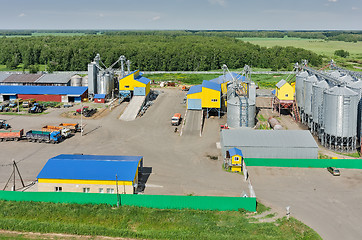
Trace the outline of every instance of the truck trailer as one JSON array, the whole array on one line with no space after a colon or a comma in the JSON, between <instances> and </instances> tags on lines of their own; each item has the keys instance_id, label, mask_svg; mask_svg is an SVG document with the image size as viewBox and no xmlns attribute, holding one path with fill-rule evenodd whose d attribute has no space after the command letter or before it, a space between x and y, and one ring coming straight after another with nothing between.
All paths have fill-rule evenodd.
<instances>
[{"instance_id":1,"label":"truck trailer","mask_svg":"<svg viewBox=\"0 0 362 240\"><path fill-rule=\"evenodd\" d=\"M22 129L20 130L1 130L0 133L0 141L20 141L18 140L22 139L24 130Z\"/></svg>"},{"instance_id":2,"label":"truck trailer","mask_svg":"<svg viewBox=\"0 0 362 240\"><path fill-rule=\"evenodd\" d=\"M52 144L59 143L61 140L61 133L58 131L49 132L43 131L39 131L31 130L26 133L26 138L27 138L29 142L39 142L54 143Z\"/></svg>"}]
</instances>

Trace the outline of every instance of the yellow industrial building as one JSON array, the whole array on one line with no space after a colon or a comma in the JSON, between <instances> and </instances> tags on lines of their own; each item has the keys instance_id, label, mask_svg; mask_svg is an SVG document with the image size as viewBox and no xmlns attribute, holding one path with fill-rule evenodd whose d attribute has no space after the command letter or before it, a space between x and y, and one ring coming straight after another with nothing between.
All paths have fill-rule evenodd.
<instances>
[{"instance_id":1,"label":"yellow industrial building","mask_svg":"<svg viewBox=\"0 0 362 240\"><path fill-rule=\"evenodd\" d=\"M119 80L119 88L120 92L131 92L136 96L146 96L149 94L150 90L150 84L151 80L147 78L143 77L139 70L136 70L124 77Z\"/></svg>"},{"instance_id":2,"label":"yellow industrial building","mask_svg":"<svg viewBox=\"0 0 362 240\"><path fill-rule=\"evenodd\" d=\"M295 88L283 79L276 84L275 95L279 100L294 100L294 96Z\"/></svg>"},{"instance_id":3,"label":"yellow industrial building","mask_svg":"<svg viewBox=\"0 0 362 240\"><path fill-rule=\"evenodd\" d=\"M73 192L96 193L108 193L113 194L117 193L124 194L132 194L136 191L138 183L138 172L143 166L143 156L128 156L94 155L76 155L62 154L48 160L47 162L37 177L38 185L38 191L43 192Z\"/></svg>"},{"instance_id":4,"label":"yellow industrial building","mask_svg":"<svg viewBox=\"0 0 362 240\"><path fill-rule=\"evenodd\" d=\"M234 172L240 172L242 171L243 157L242 151L239 149L234 147L226 151L226 168Z\"/></svg>"},{"instance_id":5,"label":"yellow industrial building","mask_svg":"<svg viewBox=\"0 0 362 240\"><path fill-rule=\"evenodd\" d=\"M196 85L191 87L187 94L187 109L193 110L210 109L215 109L219 110L221 107L221 86L220 84L204 80L202 84L200 85Z\"/></svg>"}]
</instances>

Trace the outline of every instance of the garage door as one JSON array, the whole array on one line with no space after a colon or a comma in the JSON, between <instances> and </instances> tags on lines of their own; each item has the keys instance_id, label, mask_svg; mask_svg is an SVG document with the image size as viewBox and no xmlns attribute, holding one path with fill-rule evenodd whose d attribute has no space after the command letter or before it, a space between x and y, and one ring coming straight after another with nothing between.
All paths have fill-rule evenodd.
<instances>
[{"instance_id":1,"label":"garage door","mask_svg":"<svg viewBox=\"0 0 362 240\"><path fill-rule=\"evenodd\" d=\"M134 96L145 96L146 90L145 92L145 87L134 87Z\"/></svg>"},{"instance_id":2,"label":"garage door","mask_svg":"<svg viewBox=\"0 0 362 240\"><path fill-rule=\"evenodd\" d=\"M200 110L202 109L201 100L202 99L188 99L187 104L187 108L191 110Z\"/></svg>"}]
</instances>

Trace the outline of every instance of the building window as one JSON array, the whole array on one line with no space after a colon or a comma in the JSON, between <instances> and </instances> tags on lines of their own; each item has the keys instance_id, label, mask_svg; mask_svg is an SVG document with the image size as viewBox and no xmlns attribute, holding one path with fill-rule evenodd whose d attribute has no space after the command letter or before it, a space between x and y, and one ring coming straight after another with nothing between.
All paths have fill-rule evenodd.
<instances>
[{"instance_id":1,"label":"building window","mask_svg":"<svg viewBox=\"0 0 362 240\"><path fill-rule=\"evenodd\" d=\"M125 85L127 86L124 86L124 88L129 88L129 85Z\"/></svg>"},{"instance_id":2,"label":"building window","mask_svg":"<svg viewBox=\"0 0 362 240\"><path fill-rule=\"evenodd\" d=\"M107 193L109 193L113 194L114 193L114 189L112 188L107 188Z\"/></svg>"},{"instance_id":3,"label":"building window","mask_svg":"<svg viewBox=\"0 0 362 240\"><path fill-rule=\"evenodd\" d=\"M55 187L55 192L62 192L62 187Z\"/></svg>"},{"instance_id":4,"label":"building window","mask_svg":"<svg viewBox=\"0 0 362 240\"><path fill-rule=\"evenodd\" d=\"M285 94L285 97L288 97L288 94Z\"/></svg>"},{"instance_id":5,"label":"building window","mask_svg":"<svg viewBox=\"0 0 362 240\"><path fill-rule=\"evenodd\" d=\"M103 188L99 188L99 193L104 193L104 189Z\"/></svg>"},{"instance_id":6,"label":"building window","mask_svg":"<svg viewBox=\"0 0 362 240\"><path fill-rule=\"evenodd\" d=\"M215 99L211 99L211 102L217 102L219 100Z\"/></svg>"},{"instance_id":7,"label":"building window","mask_svg":"<svg viewBox=\"0 0 362 240\"><path fill-rule=\"evenodd\" d=\"M90 192L90 188L83 188L83 193L89 193Z\"/></svg>"},{"instance_id":8,"label":"building window","mask_svg":"<svg viewBox=\"0 0 362 240\"><path fill-rule=\"evenodd\" d=\"M239 157L234 157L234 161L238 162L239 161Z\"/></svg>"}]
</instances>

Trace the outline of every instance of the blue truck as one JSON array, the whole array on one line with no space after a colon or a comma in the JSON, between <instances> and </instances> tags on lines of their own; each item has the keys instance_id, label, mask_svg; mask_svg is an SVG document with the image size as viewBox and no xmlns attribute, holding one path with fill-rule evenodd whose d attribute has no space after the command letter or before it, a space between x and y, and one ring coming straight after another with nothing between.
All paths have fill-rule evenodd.
<instances>
[{"instance_id":1,"label":"blue truck","mask_svg":"<svg viewBox=\"0 0 362 240\"><path fill-rule=\"evenodd\" d=\"M26 133L26 138L27 138L29 142L37 142L41 143L42 142L51 143L56 144L54 143L59 143L61 140L62 139L61 134L59 131L48 132L44 131L39 131L31 130Z\"/></svg>"}]
</instances>

